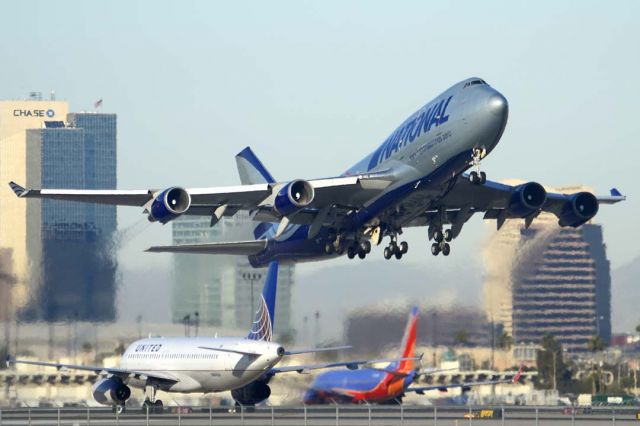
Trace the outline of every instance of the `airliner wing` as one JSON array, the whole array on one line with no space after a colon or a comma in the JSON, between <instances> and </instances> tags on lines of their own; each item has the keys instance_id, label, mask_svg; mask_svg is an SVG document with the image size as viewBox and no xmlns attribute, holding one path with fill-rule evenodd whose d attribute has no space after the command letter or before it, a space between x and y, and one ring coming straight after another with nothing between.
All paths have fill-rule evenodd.
<instances>
[{"instance_id":1,"label":"airliner wing","mask_svg":"<svg viewBox=\"0 0 640 426\"><path fill-rule=\"evenodd\" d=\"M269 373L274 374L289 372L305 373L312 370L321 369L344 367L348 369L353 370L360 368L368 368L374 364L383 363L398 362L407 360L411 360L415 361L420 360L420 357L406 357L402 358L395 358L366 360L359 360L339 362L333 362L313 364L276 367L271 369ZM392 373L390 370L386 372Z\"/></svg>"},{"instance_id":2,"label":"airliner wing","mask_svg":"<svg viewBox=\"0 0 640 426\"><path fill-rule=\"evenodd\" d=\"M408 388L405 392L415 392L419 394L422 394L427 391L434 390L445 392L449 389L456 388L462 388L464 392L472 387L485 385L508 384L515 384L520 382L522 371L522 366L513 377L509 378L494 380L467 382L431 385L425 386L413 386Z\"/></svg>"},{"instance_id":3,"label":"airliner wing","mask_svg":"<svg viewBox=\"0 0 640 426\"><path fill-rule=\"evenodd\" d=\"M107 374L120 377L123 379L135 378L157 383L177 383L179 380L171 374L157 371L149 372L116 368L67 364L36 361L20 360L16 360L8 357L6 362L8 366L16 364L35 365L35 366L52 367L61 370L69 370L90 371L96 374Z\"/></svg>"},{"instance_id":4,"label":"airliner wing","mask_svg":"<svg viewBox=\"0 0 640 426\"><path fill-rule=\"evenodd\" d=\"M586 193L577 192L572 194L562 193L546 192L546 196L540 206L524 214L511 208L516 193L526 185L532 184L537 186L545 192L539 184L532 182L519 185L510 185L489 181L481 185L471 184L466 174L455 182L444 197L428 211L411 220L402 226L425 226L432 223L451 224L454 238L459 234L463 224L467 221L476 213L484 213L484 219L495 219L499 230L506 219L517 218L525 219L525 223L528 227L538 214L543 211L553 213L562 223L563 213L572 197ZM627 199L617 189L612 188L609 195L594 196L593 200L599 204L613 204ZM575 220L579 224L585 223L583 221ZM571 223L563 223L565 225L571 225ZM597 212L597 204L594 211Z\"/></svg>"},{"instance_id":5,"label":"airliner wing","mask_svg":"<svg viewBox=\"0 0 640 426\"><path fill-rule=\"evenodd\" d=\"M273 209L275 195L289 182L287 182L201 188L185 188L190 198L190 205L183 214L211 216L215 214L221 216L230 216L239 210L248 210L257 214L256 220L276 222L282 218ZM391 184L393 180L393 174L387 170L363 175L317 179L307 181L314 189L314 197L311 203L305 207L305 213L292 216L291 223L309 223L324 208L331 206L340 206L346 208L356 208ZM49 199L115 205L147 207L163 190L159 189L125 190L45 189L28 189L12 181L8 184L19 198L30 198Z\"/></svg>"}]
</instances>

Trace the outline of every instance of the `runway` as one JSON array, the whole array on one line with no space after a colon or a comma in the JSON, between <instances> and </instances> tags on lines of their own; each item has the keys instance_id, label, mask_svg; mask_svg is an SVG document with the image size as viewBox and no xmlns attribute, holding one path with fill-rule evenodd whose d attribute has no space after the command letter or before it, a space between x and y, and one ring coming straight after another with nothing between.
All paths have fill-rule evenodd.
<instances>
[{"instance_id":1,"label":"runway","mask_svg":"<svg viewBox=\"0 0 640 426\"><path fill-rule=\"evenodd\" d=\"M215 425L234 426L238 425L345 426L396 426L466 425L470 424L495 425L596 425L627 423L637 423L638 408L595 408L588 413L579 410L574 413L562 407L474 407L454 406L438 407L408 406L327 406L263 407L229 414L227 409L216 407L166 407L162 414L145 414L139 409L129 408L125 414L117 415L108 408L6 408L1 410L0 426L23 425L64 425L68 426L111 425L163 425L200 426Z\"/></svg>"}]
</instances>

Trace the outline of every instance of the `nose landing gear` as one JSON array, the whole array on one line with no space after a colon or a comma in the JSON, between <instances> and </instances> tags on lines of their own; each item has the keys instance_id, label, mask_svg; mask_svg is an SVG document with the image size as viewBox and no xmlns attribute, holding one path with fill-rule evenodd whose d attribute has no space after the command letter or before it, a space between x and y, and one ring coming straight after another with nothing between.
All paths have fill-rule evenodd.
<instances>
[{"instance_id":1,"label":"nose landing gear","mask_svg":"<svg viewBox=\"0 0 640 426\"><path fill-rule=\"evenodd\" d=\"M472 155L471 165L477 169L469 174L469 179L472 184L479 185L486 183L486 173L480 170L481 162L482 158L486 155L486 150L483 148L474 148Z\"/></svg>"}]
</instances>

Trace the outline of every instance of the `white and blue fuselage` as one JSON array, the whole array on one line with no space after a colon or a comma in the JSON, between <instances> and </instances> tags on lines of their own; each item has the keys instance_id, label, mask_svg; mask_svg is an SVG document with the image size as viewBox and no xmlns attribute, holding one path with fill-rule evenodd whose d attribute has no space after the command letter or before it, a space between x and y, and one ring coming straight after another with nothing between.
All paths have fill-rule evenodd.
<instances>
[{"instance_id":1,"label":"white and blue fuselage","mask_svg":"<svg viewBox=\"0 0 640 426\"><path fill-rule=\"evenodd\" d=\"M380 194L364 203L362 208L350 211L341 232L357 232L365 227L382 225L389 228L401 226L394 223L394 212L401 203L405 220L413 214L417 216L443 197L463 172L472 166L472 155L475 150L482 150L484 155L488 154L500 140L508 119L508 104L506 98L479 78L471 78L456 84L422 107L403 122L378 148L344 172L343 176L356 176L380 172L391 173L394 178L392 184ZM261 229L257 238L267 239L267 246L262 252L248 257L253 266L263 266L272 260L289 261L310 261L337 255L326 253L324 249L331 231L325 228L309 239L309 225L290 225L283 234L275 238L277 224Z\"/></svg>"}]
</instances>

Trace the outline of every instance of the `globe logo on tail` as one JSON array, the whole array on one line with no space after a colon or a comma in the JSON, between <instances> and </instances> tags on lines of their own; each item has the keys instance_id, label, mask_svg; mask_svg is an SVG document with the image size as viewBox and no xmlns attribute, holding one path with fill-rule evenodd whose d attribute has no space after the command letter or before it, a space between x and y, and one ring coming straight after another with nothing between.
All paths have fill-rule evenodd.
<instances>
[{"instance_id":1,"label":"globe logo on tail","mask_svg":"<svg viewBox=\"0 0 640 426\"><path fill-rule=\"evenodd\" d=\"M267 305L263 295L260 299L259 306L249 334L248 339L255 340L271 341L273 332L272 327L272 323Z\"/></svg>"}]
</instances>

